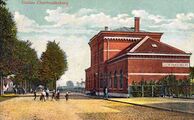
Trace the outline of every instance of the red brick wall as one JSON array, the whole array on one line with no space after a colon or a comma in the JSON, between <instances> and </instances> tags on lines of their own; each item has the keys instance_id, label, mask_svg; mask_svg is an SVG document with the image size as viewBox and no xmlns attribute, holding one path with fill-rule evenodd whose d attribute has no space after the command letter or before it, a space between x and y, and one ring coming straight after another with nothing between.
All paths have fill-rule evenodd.
<instances>
[{"instance_id":1,"label":"red brick wall","mask_svg":"<svg viewBox=\"0 0 194 120\"><path fill-rule=\"evenodd\" d=\"M149 36L156 40L160 41L160 40L162 33L146 33L141 32L137 33L127 32L112 32L108 31L110 32L101 32L96 35L89 44L91 49L91 66L90 68L86 70L86 90L90 90L91 92L95 87L97 91L99 91L100 81L100 76L101 72L103 74L104 79L108 80L109 79L104 77L108 72L108 75L111 71L111 83L112 83L109 89L109 92L126 93L127 93L127 85L132 83L130 82L134 81L149 80L158 80L165 76L159 75L128 75L128 73L189 73L189 68L170 68L172 67L166 68L162 67L162 62L171 62L176 63L181 62L186 63L184 62L190 63L189 58L186 59L188 60L162 60L138 59L129 59L125 58L121 60L121 59L109 64L106 63L108 59L112 58L116 55L122 50L129 46L132 42L131 41L123 40L109 40L109 43L108 42L107 40L104 40L104 36L109 36L136 37L142 37ZM123 88L119 88L120 76L120 72L121 68L123 70L123 74L124 78ZM117 88L113 88L114 80L114 72L117 71ZM182 79L188 76L177 76L176 75L177 79ZM107 51L108 45L109 44L109 52ZM101 87L100 91L102 92L103 90Z\"/></svg>"},{"instance_id":2,"label":"red brick wall","mask_svg":"<svg viewBox=\"0 0 194 120\"><path fill-rule=\"evenodd\" d=\"M107 69L108 73L112 72L110 73L112 73L111 76L111 83L112 83L109 89L110 92L114 92L116 91L118 93L125 93L127 92L128 84L127 86L128 82L127 77L128 69L127 64L127 60L124 60L116 63L108 64ZM123 88L120 88L120 70L124 71L123 72L123 79L124 77L123 82ZM114 87L114 74L116 70L117 72L117 88Z\"/></svg>"},{"instance_id":3,"label":"red brick wall","mask_svg":"<svg viewBox=\"0 0 194 120\"><path fill-rule=\"evenodd\" d=\"M154 60L146 59L145 60L139 59L132 59L134 60L128 59L128 73L189 73L189 68L181 67L162 67L162 64L163 62L168 63L190 63L190 60L162 60L165 58L161 58L161 60ZM133 75L129 75L128 78L129 79L128 81L130 85L132 81L150 80L159 80L164 77L167 75L164 75ZM179 79L183 79L189 76L182 76L176 75L176 78Z\"/></svg>"},{"instance_id":4,"label":"red brick wall","mask_svg":"<svg viewBox=\"0 0 194 120\"><path fill-rule=\"evenodd\" d=\"M105 40L104 43L104 62L109 59L113 58L114 57L120 52L129 46L132 42L132 41L125 40L121 41L122 40Z\"/></svg>"}]
</instances>

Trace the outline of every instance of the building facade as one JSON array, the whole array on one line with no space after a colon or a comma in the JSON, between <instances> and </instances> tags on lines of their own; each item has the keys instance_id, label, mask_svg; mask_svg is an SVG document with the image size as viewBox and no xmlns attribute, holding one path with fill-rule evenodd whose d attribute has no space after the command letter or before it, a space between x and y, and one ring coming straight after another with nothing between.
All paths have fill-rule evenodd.
<instances>
[{"instance_id":1,"label":"building facade","mask_svg":"<svg viewBox=\"0 0 194 120\"><path fill-rule=\"evenodd\" d=\"M177 79L185 79L189 76L190 59L191 53L187 53L181 50L161 42L161 37L163 33L140 31L140 18L136 17L133 28L124 27L113 30L108 30L108 27L105 27L105 30L101 31L96 35L92 37L89 43L91 54L91 65L86 71L86 92L96 91L98 94L102 94L105 87L107 87L110 95L114 96L127 97L128 95L128 87L133 81L138 82L145 80L153 80L157 81L169 75L175 75Z\"/></svg>"}]
</instances>

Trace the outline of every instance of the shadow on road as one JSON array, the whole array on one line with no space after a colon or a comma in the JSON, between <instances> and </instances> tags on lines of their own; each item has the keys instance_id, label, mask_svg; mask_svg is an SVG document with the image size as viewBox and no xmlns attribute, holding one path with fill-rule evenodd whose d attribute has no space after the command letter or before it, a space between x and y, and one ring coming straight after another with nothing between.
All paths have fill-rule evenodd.
<instances>
[{"instance_id":1,"label":"shadow on road","mask_svg":"<svg viewBox=\"0 0 194 120\"><path fill-rule=\"evenodd\" d=\"M1 102L14 98L18 96L0 96L0 102Z\"/></svg>"}]
</instances>

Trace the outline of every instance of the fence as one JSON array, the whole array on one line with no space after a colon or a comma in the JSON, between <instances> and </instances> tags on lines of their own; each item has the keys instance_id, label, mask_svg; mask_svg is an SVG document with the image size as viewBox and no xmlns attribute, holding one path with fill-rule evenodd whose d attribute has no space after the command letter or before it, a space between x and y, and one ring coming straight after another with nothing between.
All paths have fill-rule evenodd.
<instances>
[{"instance_id":1,"label":"fence","mask_svg":"<svg viewBox=\"0 0 194 120\"><path fill-rule=\"evenodd\" d=\"M154 97L161 96L178 97L187 98L192 97L193 94L194 96L194 84L190 85L133 85L129 86L129 92L130 96L137 97Z\"/></svg>"}]
</instances>

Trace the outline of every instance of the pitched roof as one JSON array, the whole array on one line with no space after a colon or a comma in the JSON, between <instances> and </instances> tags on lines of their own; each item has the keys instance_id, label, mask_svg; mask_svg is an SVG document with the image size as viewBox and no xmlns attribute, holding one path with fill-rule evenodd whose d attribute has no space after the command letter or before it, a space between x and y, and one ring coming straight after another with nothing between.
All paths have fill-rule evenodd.
<instances>
[{"instance_id":1,"label":"pitched roof","mask_svg":"<svg viewBox=\"0 0 194 120\"><path fill-rule=\"evenodd\" d=\"M135 41L127 47L121 51L115 56L113 57L115 58L122 55L127 53L129 51L141 41L142 40L139 40Z\"/></svg>"},{"instance_id":2,"label":"pitched roof","mask_svg":"<svg viewBox=\"0 0 194 120\"><path fill-rule=\"evenodd\" d=\"M143 40L132 49L128 52L141 53L153 53L168 54L185 54L187 53L177 48L171 46L162 42L161 42L154 40L153 39L146 36Z\"/></svg>"},{"instance_id":3,"label":"pitched roof","mask_svg":"<svg viewBox=\"0 0 194 120\"><path fill-rule=\"evenodd\" d=\"M113 31L126 32L135 32L135 28L133 27L119 27L121 28L117 28L110 31ZM140 32L144 32L146 31L140 30Z\"/></svg>"},{"instance_id":4,"label":"pitched roof","mask_svg":"<svg viewBox=\"0 0 194 120\"><path fill-rule=\"evenodd\" d=\"M111 61L124 56L128 54L135 53L133 54L137 53L135 54L141 53L139 54L143 53L150 54L150 53L154 55L154 54L158 54L173 55L184 55L184 54L186 55L187 53L177 48L171 46L162 42L155 40L154 40L148 36L147 36L141 40L136 41L131 44L126 48L120 52L114 57L109 60L110 61Z\"/></svg>"}]
</instances>

